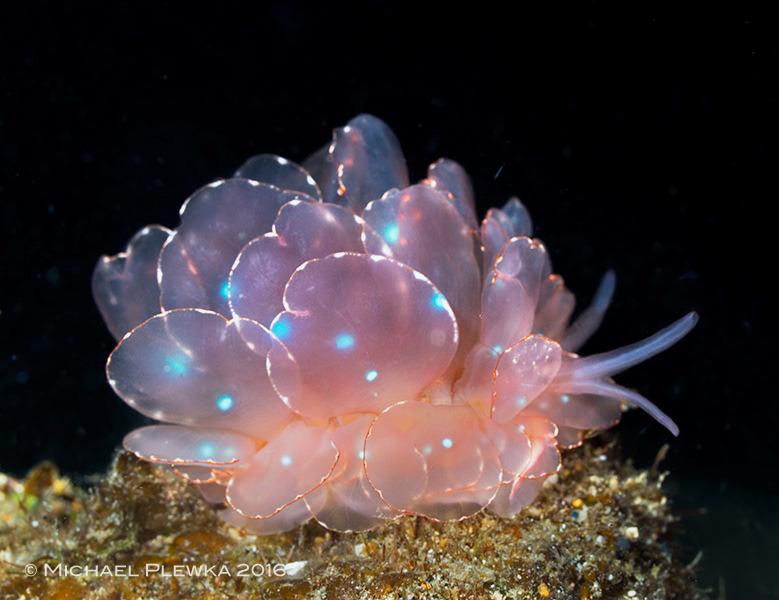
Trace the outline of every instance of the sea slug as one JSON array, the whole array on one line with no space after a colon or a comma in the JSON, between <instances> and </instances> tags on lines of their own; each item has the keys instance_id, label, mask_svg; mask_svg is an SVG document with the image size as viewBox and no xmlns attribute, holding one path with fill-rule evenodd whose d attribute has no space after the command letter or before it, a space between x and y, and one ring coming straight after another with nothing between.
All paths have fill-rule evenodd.
<instances>
[{"instance_id":1,"label":"sea slug","mask_svg":"<svg viewBox=\"0 0 779 600\"><path fill-rule=\"evenodd\" d=\"M312 518L339 532L367 530L407 512L439 520L465 519L486 507L508 518L532 501L546 477L560 469L560 448L576 447L588 432L616 424L625 405L639 406L676 435L675 423L639 393L616 384L611 376L670 347L692 329L698 317L693 312L647 339L604 354L580 356L575 353L599 326L614 291L614 273L606 273L591 305L571 323L575 298L552 268L545 246L532 236L531 216L515 197L477 222L472 186L462 166L444 158L431 165L425 180L411 186L399 143L384 121L362 114L334 132L332 141L299 165L274 155L253 156L232 177L208 184L185 200L177 229L149 225L133 237L124 253L100 259L93 274L93 293L107 326L119 343L106 362L109 384L131 407L160 422L128 433L123 445L144 459L172 464L213 502L226 502L223 518L261 534L288 530Z\"/></svg>"}]
</instances>

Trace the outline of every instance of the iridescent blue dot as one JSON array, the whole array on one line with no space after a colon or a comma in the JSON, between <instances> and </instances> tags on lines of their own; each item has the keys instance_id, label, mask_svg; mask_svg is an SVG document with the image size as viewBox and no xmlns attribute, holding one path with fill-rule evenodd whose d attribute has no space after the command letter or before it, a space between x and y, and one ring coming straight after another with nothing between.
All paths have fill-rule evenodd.
<instances>
[{"instance_id":1,"label":"iridescent blue dot","mask_svg":"<svg viewBox=\"0 0 779 600\"><path fill-rule=\"evenodd\" d=\"M354 345L355 341L354 337L347 333L342 333L337 336L335 340L336 346L339 350L345 350L350 348Z\"/></svg>"},{"instance_id":2,"label":"iridescent blue dot","mask_svg":"<svg viewBox=\"0 0 779 600\"><path fill-rule=\"evenodd\" d=\"M217 407L223 411L227 411L234 406L234 401L232 397L228 395L224 395L217 399Z\"/></svg>"},{"instance_id":3,"label":"iridescent blue dot","mask_svg":"<svg viewBox=\"0 0 779 600\"><path fill-rule=\"evenodd\" d=\"M442 293L437 293L432 296L431 303L435 308L441 309L445 309L447 306L447 302Z\"/></svg>"},{"instance_id":4,"label":"iridescent blue dot","mask_svg":"<svg viewBox=\"0 0 779 600\"><path fill-rule=\"evenodd\" d=\"M171 373L178 376L182 376L188 372L189 370L188 366L189 360L184 354L168 358L163 369L166 373Z\"/></svg>"},{"instance_id":5,"label":"iridescent blue dot","mask_svg":"<svg viewBox=\"0 0 779 600\"><path fill-rule=\"evenodd\" d=\"M286 454L285 454L280 457L280 461L281 465L286 467L291 465L293 461L292 457Z\"/></svg>"},{"instance_id":6,"label":"iridescent blue dot","mask_svg":"<svg viewBox=\"0 0 779 600\"><path fill-rule=\"evenodd\" d=\"M564 403L568 403L570 399L568 395L562 395L561 397L561 401Z\"/></svg>"},{"instance_id":7,"label":"iridescent blue dot","mask_svg":"<svg viewBox=\"0 0 779 600\"><path fill-rule=\"evenodd\" d=\"M441 443L444 448L450 448L454 445L452 439L447 437L443 439Z\"/></svg>"},{"instance_id":8,"label":"iridescent blue dot","mask_svg":"<svg viewBox=\"0 0 779 600\"><path fill-rule=\"evenodd\" d=\"M371 370L366 373L365 378L366 380L370 382L374 381L377 377L379 373L375 370Z\"/></svg>"},{"instance_id":9,"label":"iridescent blue dot","mask_svg":"<svg viewBox=\"0 0 779 600\"><path fill-rule=\"evenodd\" d=\"M498 354L498 355L502 353L503 352L503 348L501 346L497 345L494 345L492 349L494 353Z\"/></svg>"},{"instance_id":10,"label":"iridescent blue dot","mask_svg":"<svg viewBox=\"0 0 779 600\"><path fill-rule=\"evenodd\" d=\"M215 448L213 444L209 442L205 442L200 445L199 454L202 459L209 459L213 457L215 450Z\"/></svg>"},{"instance_id":11,"label":"iridescent blue dot","mask_svg":"<svg viewBox=\"0 0 779 600\"><path fill-rule=\"evenodd\" d=\"M229 281L227 281L222 285L221 290L221 294L223 298L227 299L229 296Z\"/></svg>"},{"instance_id":12,"label":"iridescent blue dot","mask_svg":"<svg viewBox=\"0 0 779 600\"><path fill-rule=\"evenodd\" d=\"M398 224L392 223L394 224L387 225L384 229L384 238L390 243L394 243L398 241L400 237L400 232Z\"/></svg>"},{"instance_id":13,"label":"iridescent blue dot","mask_svg":"<svg viewBox=\"0 0 779 600\"><path fill-rule=\"evenodd\" d=\"M290 334L291 328L288 324L278 319L271 327L271 332L278 338L282 340Z\"/></svg>"}]
</instances>

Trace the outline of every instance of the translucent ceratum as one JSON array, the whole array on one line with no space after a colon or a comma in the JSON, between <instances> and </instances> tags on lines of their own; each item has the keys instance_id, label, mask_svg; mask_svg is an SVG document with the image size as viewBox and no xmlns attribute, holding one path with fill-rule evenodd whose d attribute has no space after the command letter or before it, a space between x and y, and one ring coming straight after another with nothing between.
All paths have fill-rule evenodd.
<instances>
[{"instance_id":1,"label":"translucent ceratum","mask_svg":"<svg viewBox=\"0 0 779 600\"><path fill-rule=\"evenodd\" d=\"M600 325L614 289L614 274L606 273L591 305L571 322L575 298L552 268L545 246L533 237L529 212L515 197L477 222L472 186L462 166L444 158L430 165L425 180L411 186L398 140L383 121L362 114L334 132L332 141L299 165L274 155L253 156L230 178L207 184L184 201L176 230L150 225L135 235L124 252L100 259L93 274L93 293L105 321L118 344L106 363L109 384L131 407L160 422L128 433L123 445L146 460L170 464L199 487L209 501L225 503L223 518L258 533L280 533L313 518L334 531L365 531L407 512L438 520L461 520L485 508L509 518L534 499L545 478L560 469L560 448L576 447L589 432L615 425L627 404L642 408L676 435L673 421L643 396L614 382L612 376L670 347L692 329L697 318L693 312L643 341L601 355L579 356L576 351Z\"/></svg>"}]
</instances>

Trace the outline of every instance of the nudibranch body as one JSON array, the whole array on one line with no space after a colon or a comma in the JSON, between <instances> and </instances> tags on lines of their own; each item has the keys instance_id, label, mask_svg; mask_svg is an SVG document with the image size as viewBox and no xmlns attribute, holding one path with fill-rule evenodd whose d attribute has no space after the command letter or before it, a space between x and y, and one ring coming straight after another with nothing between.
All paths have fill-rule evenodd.
<instances>
[{"instance_id":1,"label":"nudibranch body","mask_svg":"<svg viewBox=\"0 0 779 600\"><path fill-rule=\"evenodd\" d=\"M216 181L195 192L181 207L181 224L174 230L149 225L134 236L124 253L100 259L93 276L94 297L109 328L119 342L106 364L109 382L118 395L144 415L165 423L143 427L126 436L124 446L146 460L172 464L213 502L226 502L223 518L261 534L288 530L312 518L340 532L367 530L407 512L443 521L466 518L485 508L508 518L532 501L546 477L560 469L560 448L576 447L588 432L615 425L625 404L641 407L676 435L676 425L646 398L613 382L613 375L673 345L696 324L694 312L645 340L611 352L581 358L575 352L600 325L614 288L614 274L606 273L591 305L570 323L575 299L552 269L544 244L531 237L531 220L526 209L515 197L477 223L473 191L464 169L450 159L434 162L423 181L411 186L397 138L380 119L362 114L334 132L332 142L299 165L273 155L257 155L240 167L233 178Z\"/></svg>"}]
</instances>

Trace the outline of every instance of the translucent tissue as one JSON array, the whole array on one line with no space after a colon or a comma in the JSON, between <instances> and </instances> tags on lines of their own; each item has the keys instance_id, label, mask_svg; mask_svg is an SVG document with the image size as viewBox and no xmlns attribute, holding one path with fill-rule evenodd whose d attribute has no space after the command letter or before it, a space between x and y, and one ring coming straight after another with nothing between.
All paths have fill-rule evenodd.
<instances>
[{"instance_id":1,"label":"translucent tissue","mask_svg":"<svg viewBox=\"0 0 779 600\"><path fill-rule=\"evenodd\" d=\"M478 223L470 179L459 164L443 158L429 167L427 179L411 186L400 145L386 123L362 114L334 132L332 141L300 165L270 154L252 157L232 177L206 185L185 201L177 229L149 225L133 237L124 253L100 259L93 274L93 293L107 326L119 342L106 363L108 379L115 392L141 413L163 423L132 431L124 446L146 460L172 464L213 502L226 502L223 518L260 534L289 530L313 517L327 528L343 531L367 530L407 512L439 520L465 519L486 507L508 518L532 501L546 477L560 469L559 448L576 447L588 432L616 424L625 404L641 407L676 435L675 423L640 394L616 384L611 376L675 344L696 324L693 312L646 340L606 353L581 358L575 352L599 326L614 291L614 274L606 273L591 305L571 323L575 298L552 269L544 244L532 238L530 214L515 197Z\"/></svg>"}]
</instances>

